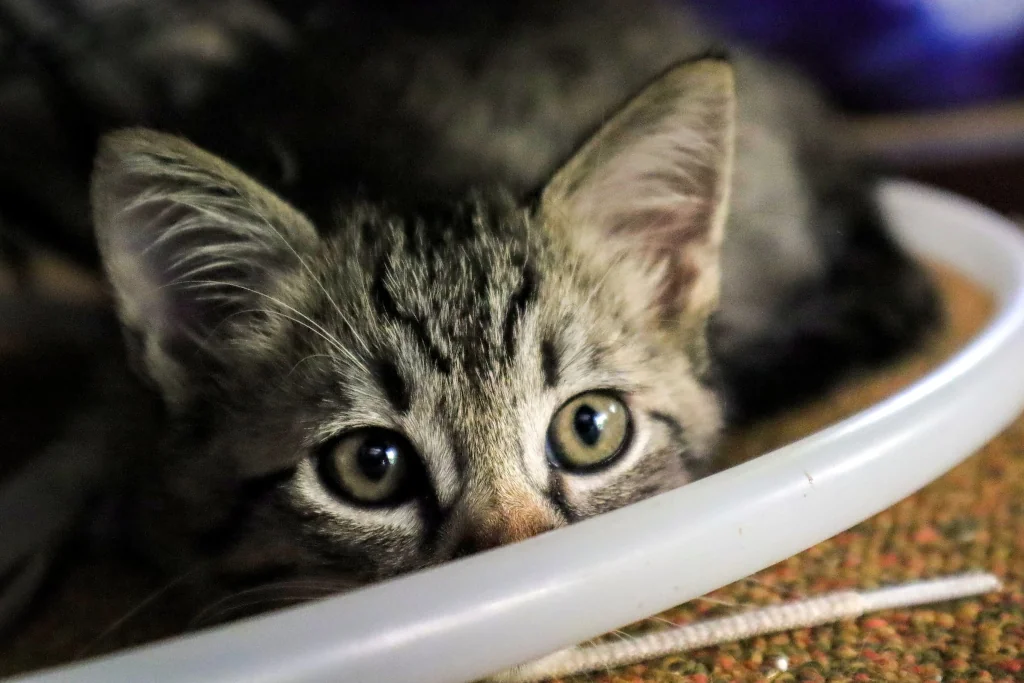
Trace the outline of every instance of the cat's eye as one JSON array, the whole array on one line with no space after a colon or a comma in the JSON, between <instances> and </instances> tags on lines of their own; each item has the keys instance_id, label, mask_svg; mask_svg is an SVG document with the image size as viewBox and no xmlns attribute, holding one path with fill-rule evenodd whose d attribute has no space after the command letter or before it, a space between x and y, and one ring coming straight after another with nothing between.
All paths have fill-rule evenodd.
<instances>
[{"instance_id":1,"label":"cat's eye","mask_svg":"<svg viewBox=\"0 0 1024 683\"><path fill-rule=\"evenodd\" d=\"M325 447L319 457L319 475L335 493L356 503L367 505L392 505L402 502L408 498L411 492L409 484L410 471L415 455L409 442L397 432L381 429L362 429L342 436Z\"/></svg>"},{"instance_id":2,"label":"cat's eye","mask_svg":"<svg viewBox=\"0 0 1024 683\"><path fill-rule=\"evenodd\" d=\"M606 392L588 392L577 396L562 406L555 415L548 430L548 446L549 456L555 465L573 471L588 471L609 465L619 455L626 450L632 433L632 420L626 405L613 394Z\"/></svg>"}]
</instances>

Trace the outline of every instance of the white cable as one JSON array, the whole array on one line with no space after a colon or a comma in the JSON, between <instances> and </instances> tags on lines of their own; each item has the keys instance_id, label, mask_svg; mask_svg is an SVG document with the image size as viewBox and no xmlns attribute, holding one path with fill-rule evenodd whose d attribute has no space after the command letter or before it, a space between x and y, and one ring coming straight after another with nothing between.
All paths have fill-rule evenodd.
<instances>
[{"instance_id":1,"label":"white cable","mask_svg":"<svg viewBox=\"0 0 1024 683\"><path fill-rule=\"evenodd\" d=\"M997 577L989 573L973 572L938 579L919 581L868 591L839 591L816 597L757 609L737 615L694 623L624 641L569 648L507 671L490 680L503 683L530 683L597 670L603 670L768 633L810 627L861 616L867 612L950 600L999 590L1002 584Z\"/></svg>"}]
</instances>

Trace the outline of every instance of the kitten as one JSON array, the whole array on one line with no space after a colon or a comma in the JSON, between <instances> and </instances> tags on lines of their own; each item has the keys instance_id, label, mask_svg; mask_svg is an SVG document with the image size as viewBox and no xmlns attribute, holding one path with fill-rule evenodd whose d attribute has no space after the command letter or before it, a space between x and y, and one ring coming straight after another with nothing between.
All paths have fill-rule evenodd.
<instances>
[{"instance_id":1,"label":"kitten","mask_svg":"<svg viewBox=\"0 0 1024 683\"><path fill-rule=\"evenodd\" d=\"M260 75L267 85L208 104L216 129L195 121L181 127L254 175L180 138L137 128L112 134L101 143L91 184L95 233L140 386L112 365L99 382L113 397L95 403L98 445L91 483L112 491L123 532L173 570L189 570L199 584L232 586L284 576L326 576L336 588L364 583L522 539L685 484L705 472L726 418L746 419L820 389L860 361L882 359L915 343L935 318L936 302L927 279L886 234L869 189L828 144L825 109L797 77L746 57L690 59L641 88L642 81L706 43L702 31L674 6L651 2L630 6L595 0L466 19L459 32L418 16L386 24L361 51L330 39ZM288 174L258 162L245 140L276 135ZM332 28L367 19L373 10L355 10ZM614 103L635 87L640 91L619 108Z\"/></svg>"},{"instance_id":2,"label":"kitten","mask_svg":"<svg viewBox=\"0 0 1024 683\"><path fill-rule=\"evenodd\" d=\"M722 423L721 406L704 377L708 359L704 329L719 294L719 258L731 173L734 115L732 70L723 60L708 59L678 67L659 79L612 119L555 174L532 207L505 193L471 193L464 201L408 212L360 200L340 208L322 236L304 215L229 165L181 140L141 130L114 134L100 148L92 191L99 246L137 362L165 401L163 433L141 465L134 519L145 535L160 534L154 549L181 560L204 539L217 539L215 573L332 572L361 582L436 563L452 556L519 540L686 483L694 465L708 458Z\"/></svg>"}]
</instances>

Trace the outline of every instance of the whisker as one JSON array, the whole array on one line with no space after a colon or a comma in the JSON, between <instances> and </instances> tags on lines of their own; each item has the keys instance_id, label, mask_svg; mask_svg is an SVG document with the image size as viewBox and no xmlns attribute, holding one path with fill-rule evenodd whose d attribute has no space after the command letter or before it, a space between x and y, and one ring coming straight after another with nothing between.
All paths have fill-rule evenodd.
<instances>
[{"instance_id":1,"label":"whisker","mask_svg":"<svg viewBox=\"0 0 1024 683\"><path fill-rule=\"evenodd\" d=\"M331 360L335 358L327 354L311 354L306 356L293 365L293 366L289 371L286 376L286 378L290 376L300 365L307 361L318 358L325 358Z\"/></svg>"},{"instance_id":2,"label":"whisker","mask_svg":"<svg viewBox=\"0 0 1024 683\"><path fill-rule=\"evenodd\" d=\"M703 596L693 599L697 601L705 602L711 604L736 608L745 608L750 607L736 602L727 600Z\"/></svg>"},{"instance_id":3,"label":"whisker","mask_svg":"<svg viewBox=\"0 0 1024 683\"><path fill-rule=\"evenodd\" d=\"M198 571L198 566L177 576L142 600L127 612L117 619L76 653L75 658L80 659L86 656L99 644L149 607L173 588L179 585Z\"/></svg>"},{"instance_id":4,"label":"whisker","mask_svg":"<svg viewBox=\"0 0 1024 683\"><path fill-rule=\"evenodd\" d=\"M340 591L348 586L340 580L322 579L290 579L241 590L222 597L205 606L189 621L189 628L194 627L208 621L207 617L221 613L220 609L227 605L227 609L231 610L231 602L247 596L251 597L263 593L271 593L289 590L306 590L311 593L311 597L324 596Z\"/></svg>"},{"instance_id":5,"label":"whisker","mask_svg":"<svg viewBox=\"0 0 1024 683\"><path fill-rule=\"evenodd\" d=\"M290 242L274 225L263 212L254 209L254 212L260 219L263 223L285 246L295 257L307 273L318 286L338 315L341 320L352 329L352 324L343 313L338 303L331 295L319 277L313 271L305 259L298 253Z\"/></svg>"},{"instance_id":6,"label":"whisker","mask_svg":"<svg viewBox=\"0 0 1024 683\"><path fill-rule=\"evenodd\" d=\"M212 280L189 280L183 281L177 280L164 286L181 285L198 285L234 287L265 298L297 315L299 319L291 317L281 312L272 309L264 312L273 313L302 325L319 336L354 364L364 369L365 364L349 349L342 344L339 340L306 314L273 296L249 287L237 283Z\"/></svg>"},{"instance_id":7,"label":"whisker","mask_svg":"<svg viewBox=\"0 0 1024 683\"><path fill-rule=\"evenodd\" d=\"M624 631L619 629L616 629L607 633L607 635L613 635L619 638L620 640L628 642L634 640L636 636L633 636Z\"/></svg>"},{"instance_id":8,"label":"whisker","mask_svg":"<svg viewBox=\"0 0 1024 683\"><path fill-rule=\"evenodd\" d=\"M344 348L341 342L328 333L328 331L307 315L278 298L274 296L247 286L233 282L214 280L176 280L170 284L214 286L233 287L260 296L269 300L273 303L286 309L297 315L324 334L326 339L331 339L340 348Z\"/></svg>"},{"instance_id":9,"label":"whisker","mask_svg":"<svg viewBox=\"0 0 1024 683\"><path fill-rule=\"evenodd\" d=\"M258 597L253 599L227 603L218 609L208 612L203 620L190 622L190 628L197 628L207 624L217 623L228 617L234 613L243 612L253 607L279 605L283 603L296 604L303 603L325 598L331 595L329 591L312 590L304 592L283 594Z\"/></svg>"},{"instance_id":10,"label":"whisker","mask_svg":"<svg viewBox=\"0 0 1024 683\"><path fill-rule=\"evenodd\" d=\"M751 583L765 589L770 592L775 596L781 599L795 599L807 597L798 591L780 591L778 587L767 583L754 577L745 577L742 581Z\"/></svg>"}]
</instances>

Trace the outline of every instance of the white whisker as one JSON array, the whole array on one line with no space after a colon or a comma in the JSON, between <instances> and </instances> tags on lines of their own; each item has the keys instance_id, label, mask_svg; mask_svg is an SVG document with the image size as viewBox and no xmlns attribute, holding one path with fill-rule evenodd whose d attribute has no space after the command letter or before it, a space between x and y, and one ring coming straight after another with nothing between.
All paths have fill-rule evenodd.
<instances>
[{"instance_id":1,"label":"white whisker","mask_svg":"<svg viewBox=\"0 0 1024 683\"><path fill-rule=\"evenodd\" d=\"M318 579L296 579L277 582L242 590L223 597L209 604L197 613L189 623L189 629L212 621L232 612L262 603L311 600L339 592L348 587L347 583L340 580ZM268 594L267 597L257 598L261 594Z\"/></svg>"},{"instance_id":2,"label":"white whisker","mask_svg":"<svg viewBox=\"0 0 1024 683\"><path fill-rule=\"evenodd\" d=\"M76 653L76 659L83 658L88 654L98 645L128 622L153 604L170 590L179 585L196 572L199 568L194 568L179 575L149 595L120 617L113 622Z\"/></svg>"},{"instance_id":3,"label":"white whisker","mask_svg":"<svg viewBox=\"0 0 1024 683\"><path fill-rule=\"evenodd\" d=\"M292 318L279 311L267 310L280 316L302 325L317 334L358 367L365 367L365 363L353 354L351 350L344 346L336 337L307 315L276 297L238 283L214 280L191 280L187 281L176 281L165 286L184 285L193 285L213 287L231 287L243 290L259 296L263 297L297 315L300 319Z\"/></svg>"}]
</instances>

